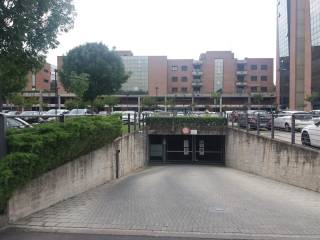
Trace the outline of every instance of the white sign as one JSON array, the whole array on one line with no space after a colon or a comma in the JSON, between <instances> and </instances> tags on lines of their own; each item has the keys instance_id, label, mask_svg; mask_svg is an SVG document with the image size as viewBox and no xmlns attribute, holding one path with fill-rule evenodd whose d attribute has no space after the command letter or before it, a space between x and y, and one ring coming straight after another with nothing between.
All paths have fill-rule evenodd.
<instances>
[{"instance_id":1,"label":"white sign","mask_svg":"<svg viewBox=\"0 0 320 240\"><path fill-rule=\"evenodd\" d=\"M197 130L192 130L190 131L191 135L197 135Z\"/></svg>"}]
</instances>

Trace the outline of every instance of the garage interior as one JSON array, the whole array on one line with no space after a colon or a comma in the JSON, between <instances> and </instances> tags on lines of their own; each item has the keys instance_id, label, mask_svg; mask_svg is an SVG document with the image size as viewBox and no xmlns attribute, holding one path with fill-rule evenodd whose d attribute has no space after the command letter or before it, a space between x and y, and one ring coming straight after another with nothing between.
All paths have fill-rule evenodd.
<instances>
[{"instance_id":1,"label":"garage interior","mask_svg":"<svg viewBox=\"0 0 320 240\"><path fill-rule=\"evenodd\" d=\"M149 135L149 162L151 165L160 164L197 164L220 165L225 165L225 136L221 135Z\"/></svg>"}]
</instances>

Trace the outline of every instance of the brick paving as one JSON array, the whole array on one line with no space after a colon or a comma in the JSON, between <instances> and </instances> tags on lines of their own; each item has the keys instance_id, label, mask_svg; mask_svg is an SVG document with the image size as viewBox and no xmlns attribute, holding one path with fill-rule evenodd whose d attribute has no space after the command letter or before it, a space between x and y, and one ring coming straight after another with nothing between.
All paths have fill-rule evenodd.
<instances>
[{"instance_id":1,"label":"brick paving","mask_svg":"<svg viewBox=\"0 0 320 240\"><path fill-rule=\"evenodd\" d=\"M310 191L274 181L228 168L208 166L174 166L167 166L153 167L110 184L106 184L97 188L60 203L30 216L15 223L15 226L26 228L39 228L47 230L70 229L76 232L82 229L93 230L131 230L135 231L183 234L199 234L229 236L250 236L256 238L265 236L276 239L283 237L303 239L320 239L320 193Z\"/></svg>"}]
</instances>

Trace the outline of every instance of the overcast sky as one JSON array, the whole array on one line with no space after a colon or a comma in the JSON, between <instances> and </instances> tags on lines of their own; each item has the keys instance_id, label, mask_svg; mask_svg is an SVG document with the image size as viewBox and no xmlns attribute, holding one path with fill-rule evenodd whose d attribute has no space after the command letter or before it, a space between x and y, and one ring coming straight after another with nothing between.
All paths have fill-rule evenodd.
<instances>
[{"instance_id":1,"label":"overcast sky","mask_svg":"<svg viewBox=\"0 0 320 240\"><path fill-rule=\"evenodd\" d=\"M47 62L56 65L56 57L65 54L74 47L87 42L102 42L111 48L115 46L117 50L131 50L136 55L165 55L171 58L191 58L198 59L200 53L210 50L232 50L237 58L252 57L275 57L276 51L276 0L74 0L77 13L74 29L67 33L59 36L60 44L58 48L49 52Z\"/></svg>"}]
</instances>

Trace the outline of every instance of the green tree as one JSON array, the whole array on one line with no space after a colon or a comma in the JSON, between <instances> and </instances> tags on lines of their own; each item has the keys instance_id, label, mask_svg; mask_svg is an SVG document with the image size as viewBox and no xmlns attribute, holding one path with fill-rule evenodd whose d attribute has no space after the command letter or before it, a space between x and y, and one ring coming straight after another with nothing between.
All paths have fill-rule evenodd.
<instances>
[{"instance_id":1,"label":"green tree","mask_svg":"<svg viewBox=\"0 0 320 240\"><path fill-rule=\"evenodd\" d=\"M263 97L261 94L255 94L254 93L253 98L254 103L259 105L258 109L259 107L260 109L260 104L262 103L264 98Z\"/></svg>"},{"instance_id":2,"label":"green tree","mask_svg":"<svg viewBox=\"0 0 320 240\"><path fill-rule=\"evenodd\" d=\"M85 73L75 74L77 73L73 72L70 75L70 91L74 93L78 98L83 100L84 93L88 90L89 85L89 81L88 79L89 75Z\"/></svg>"},{"instance_id":3,"label":"green tree","mask_svg":"<svg viewBox=\"0 0 320 240\"><path fill-rule=\"evenodd\" d=\"M5 0L0 2L0 96L0 110L2 110L4 100L12 93L19 92L25 87L26 81L26 76L29 71L37 71L43 64L47 50L58 46L57 36L59 32L66 32L73 27L73 23L75 14L74 7L71 0Z\"/></svg>"},{"instance_id":4,"label":"green tree","mask_svg":"<svg viewBox=\"0 0 320 240\"><path fill-rule=\"evenodd\" d=\"M217 105L217 103L219 100L221 96L221 93L217 92L212 92L211 96L213 100L214 105Z\"/></svg>"},{"instance_id":5,"label":"green tree","mask_svg":"<svg viewBox=\"0 0 320 240\"><path fill-rule=\"evenodd\" d=\"M98 97L93 101L93 106L94 108L97 112L101 110L105 110L104 109L106 102L104 98Z\"/></svg>"},{"instance_id":6,"label":"green tree","mask_svg":"<svg viewBox=\"0 0 320 240\"><path fill-rule=\"evenodd\" d=\"M142 100L141 104L142 102L142 107L151 108L155 107L157 104L155 99L151 97L147 96L145 96L145 98L144 96Z\"/></svg>"},{"instance_id":7,"label":"green tree","mask_svg":"<svg viewBox=\"0 0 320 240\"><path fill-rule=\"evenodd\" d=\"M9 96L8 99L10 103L14 105L16 109L21 109L24 105L24 97L20 94L13 94Z\"/></svg>"},{"instance_id":8,"label":"green tree","mask_svg":"<svg viewBox=\"0 0 320 240\"><path fill-rule=\"evenodd\" d=\"M88 74L89 84L88 90L84 94L84 99L93 102L96 97L107 94L107 95L112 94L118 91L123 83L129 78L128 74L126 74L124 66L120 57L114 51L110 51L107 46L101 43L87 43L87 44L79 46L69 51L67 55L63 59L63 65L60 73L62 82L65 88L69 91L71 91L71 85L70 76L74 71L77 75L83 73Z\"/></svg>"},{"instance_id":9,"label":"green tree","mask_svg":"<svg viewBox=\"0 0 320 240\"><path fill-rule=\"evenodd\" d=\"M112 96L105 96L104 98L105 104L109 106L111 112L112 110L113 112L114 105L115 107L118 103L119 105L120 99L118 97Z\"/></svg>"},{"instance_id":10,"label":"green tree","mask_svg":"<svg viewBox=\"0 0 320 240\"><path fill-rule=\"evenodd\" d=\"M77 98L78 99L69 100L65 101L64 106L65 104L65 108L69 110L74 109L79 109L86 108L87 106L87 104L83 101L82 100Z\"/></svg>"}]
</instances>

